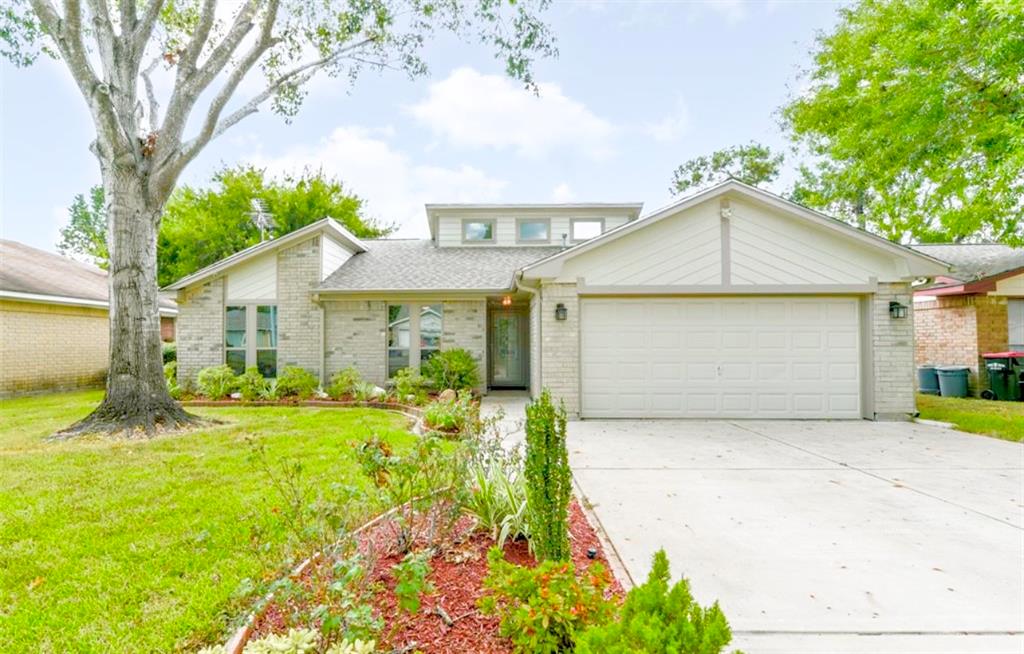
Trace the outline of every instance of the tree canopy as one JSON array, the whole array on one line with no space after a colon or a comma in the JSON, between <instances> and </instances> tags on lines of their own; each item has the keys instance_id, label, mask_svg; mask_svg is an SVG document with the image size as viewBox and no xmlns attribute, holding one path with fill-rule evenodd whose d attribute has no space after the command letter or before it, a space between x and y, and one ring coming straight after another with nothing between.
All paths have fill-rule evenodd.
<instances>
[{"instance_id":1,"label":"tree canopy","mask_svg":"<svg viewBox=\"0 0 1024 654\"><path fill-rule=\"evenodd\" d=\"M77 255L87 257L91 263L107 270L109 264L109 254L107 242L107 222L105 208L105 196L102 186L95 186L90 189L87 200L84 194L76 195L69 209L69 223L60 230L60 240L57 245L58 251L66 255Z\"/></svg>"},{"instance_id":2,"label":"tree canopy","mask_svg":"<svg viewBox=\"0 0 1024 654\"><path fill-rule=\"evenodd\" d=\"M681 194L691 189L709 186L729 178L733 178L755 186L774 181L780 173L784 158L784 154L772 152L769 147L755 142L718 150L708 155L696 157L685 162L674 170L670 190L674 194Z\"/></svg>"},{"instance_id":3,"label":"tree canopy","mask_svg":"<svg viewBox=\"0 0 1024 654\"><path fill-rule=\"evenodd\" d=\"M988 239L1017 244L1024 242L1021 219L1024 201L1024 4L1014 0L862 0L840 11L840 25L817 40L807 89L782 110L785 125L810 156L813 164L803 168L792 197L796 200L832 213L898 241L952 241Z\"/></svg>"}]
</instances>

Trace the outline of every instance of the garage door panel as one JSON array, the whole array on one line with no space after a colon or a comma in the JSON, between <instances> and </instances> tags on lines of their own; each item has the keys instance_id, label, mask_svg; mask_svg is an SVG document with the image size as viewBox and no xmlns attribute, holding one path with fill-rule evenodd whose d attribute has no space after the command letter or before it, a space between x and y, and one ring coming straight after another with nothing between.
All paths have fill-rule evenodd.
<instances>
[{"instance_id":1,"label":"garage door panel","mask_svg":"<svg viewBox=\"0 0 1024 654\"><path fill-rule=\"evenodd\" d=\"M860 356L858 300L851 298L773 298L724 298L583 300L581 306L581 367L584 417L615 417L860 418Z\"/></svg>"}]
</instances>

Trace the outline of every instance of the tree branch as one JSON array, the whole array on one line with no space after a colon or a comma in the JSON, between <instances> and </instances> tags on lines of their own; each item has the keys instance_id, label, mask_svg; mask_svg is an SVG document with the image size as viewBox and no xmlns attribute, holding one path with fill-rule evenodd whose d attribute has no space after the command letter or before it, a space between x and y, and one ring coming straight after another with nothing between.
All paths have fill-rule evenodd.
<instances>
[{"instance_id":1,"label":"tree branch","mask_svg":"<svg viewBox=\"0 0 1024 654\"><path fill-rule=\"evenodd\" d=\"M143 13L142 18L138 22L130 37L132 51L139 60L142 58L153 32L154 27L163 8L164 0L151 0ZM130 0L120 0L124 3L128 3ZM128 35L123 31L126 36Z\"/></svg>"},{"instance_id":2,"label":"tree branch","mask_svg":"<svg viewBox=\"0 0 1024 654\"><path fill-rule=\"evenodd\" d=\"M162 59L162 54L157 54L152 61L140 74L144 83L148 104L148 120L150 131L155 133L158 129L159 123L159 104L156 97L151 77L152 72Z\"/></svg>"}]
</instances>

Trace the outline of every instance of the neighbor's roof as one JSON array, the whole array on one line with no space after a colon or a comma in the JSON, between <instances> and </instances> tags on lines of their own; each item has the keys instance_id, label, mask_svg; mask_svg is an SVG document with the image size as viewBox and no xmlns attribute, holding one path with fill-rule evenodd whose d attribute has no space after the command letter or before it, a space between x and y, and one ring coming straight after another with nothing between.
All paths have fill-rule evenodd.
<instances>
[{"instance_id":1,"label":"neighbor's roof","mask_svg":"<svg viewBox=\"0 0 1024 654\"><path fill-rule=\"evenodd\" d=\"M0 240L0 297L27 301L84 306L108 307L108 289L107 272L95 266L9 240ZM161 300L161 312L166 313L176 313L176 304L168 300Z\"/></svg>"},{"instance_id":2,"label":"neighbor's roof","mask_svg":"<svg viewBox=\"0 0 1024 654\"><path fill-rule=\"evenodd\" d=\"M1015 248L1000 244L923 244L911 246L916 250L951 264L952 268L950 276L962 282L975 281L995 276L1018 269L1024 268L1024 248Z\"/></svg>"},{"instance_id":3,"label":"neighbor's roof","mask_svg":"<svg viewBox=\"0 0 1024 654\"><path fill-rule=\"evenodd\" d=\"M515 273L528 263L542 259L562 248L552 246L540 247L436 247L431 240L380 239L366 242L367 250L350 258L336 271L326 278L317 291L354 291L361 292L384 291L500 291L512 289Z\"/></svg>"}]
</instances>

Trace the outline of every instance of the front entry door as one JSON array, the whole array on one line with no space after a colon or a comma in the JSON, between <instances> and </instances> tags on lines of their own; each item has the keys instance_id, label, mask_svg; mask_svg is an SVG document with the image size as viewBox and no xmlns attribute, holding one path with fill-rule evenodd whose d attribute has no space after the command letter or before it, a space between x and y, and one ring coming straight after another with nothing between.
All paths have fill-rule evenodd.
<instances>
[{"instance_id":1,"label":"front entry door","mask_svg":"<svg viewBox=\"0 0 1024 654\"><path fill-rule=\"evenodd\" d=\"M494 311L491 316L489 340L490 340L490 363L491 375L490 386L495 387L527 387L527 365L528 357L527 334L527 320L524 314L512 311Z\"/></svg>"}]
</instances>

